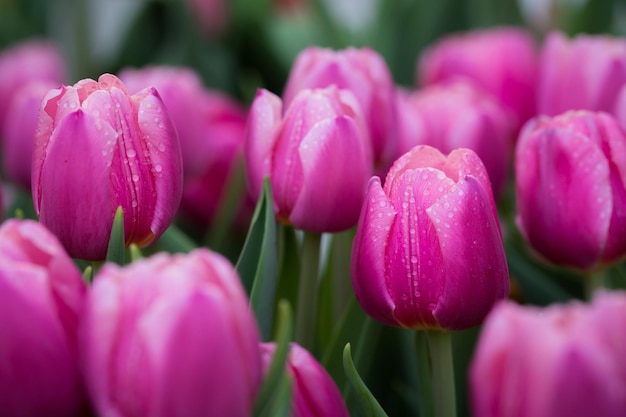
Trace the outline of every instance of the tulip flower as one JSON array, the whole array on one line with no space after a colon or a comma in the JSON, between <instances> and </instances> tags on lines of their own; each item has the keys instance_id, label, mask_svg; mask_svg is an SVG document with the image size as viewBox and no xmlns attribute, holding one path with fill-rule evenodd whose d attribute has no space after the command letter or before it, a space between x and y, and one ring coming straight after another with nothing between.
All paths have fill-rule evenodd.
<instances>
[{"instance_id":1,"label":"tulip flower","mask_svg":"<svg viewBox=\"0 0 626 417\"><path fill-rule=\"evenodd\" d=\"M417 70L417 78L421 85L428 85L457 78L466 78L495 97L510 113L516 129L535 114L536 81L538 60L535 44L529 32L508 26L499 28L478 30L466 33L450 35L429 47L420 57Z\"/></svg>"},{"instance_id":2,"label":"tulip flower","mask_svg":"<svg viewBox=\"0 0 626 417\"><path fill-rule=\"evenodd\" d=\"M231 12L230 7L232 7L230 2L226 0L186 0L187 6L205 36L215 37L223 32L228 28Z\"/></svg>"},{"instance_id":3,"label":"tulip flower","mask_svg":"<svg viewBox=\"0 0 626 417\"><path fill-rule=\"evenodd\" d=\"M126 245L134 243L141 247L148 245L159 237L171 223L180 201L182 189L182 166L180 149L175 129L159 96L152 87L131 96L118 78L105 73L96 81L87 78L74 85L51 91L42 103L33 154L32 191L35 207L41 222L57 235L72 257L98 261L105 257L115 211L119 205L123 208Z\"/></svg>"},{"instance_id":4,"label":"tulip flower","mask_svg":"<svg viewBox=\"0 0 626 417\"><path fill-rule=\"evenodd\" d=\"M496 301L506 297L509 291L508 271L496 209L486 169L476 154L468 149L455 149L447 157L435 148L424 145L414 148L397 160L389 171L383 189L379 177L373 177L370 181L353 245L351 275L356 298L367 314L384 324L413 329L435 329L456 330L478 325Z\"/></svg>"},{"instance_id":5,"label":"tulip flower","mask_svg":"<svg viewBox=\"0 0 626 417\"><path fill-rule=\"evenodd\" d=\"M613 262L626 255L626 137L613 117L607 114L584 111L571 111L555 117L540 117L528 123L520 135L517 145L515 167L516 178L517 222L522 233L533 248L548 261L561 265L590 270L600 265Z\"/></svg>"},{"instance_id":6,"label":"tulip flower","mask_svg":"<svg viewBox=\"0 0 626 417\"><path fill-rule=\"evenodd\" d=\"M546 37L540 59L538 86L538 113L553 116L571 110L587 110L613 112L620 88L626 81L626 40L618 37L579 35L570 40L560 32L552 32Z\"/></svg>"},{"instance_id":7,"label":"tulip flower","mask_svg":"<svg viewBox=\"0 0 626 417\"><path fill-rule=\"evenodd\" d=\"M473 417L540 417L559 416L578 417L597 416L623 416L626 409L626 359L623 352L626 347L626 292L598 292L589 306L576 301L563 305L555 305L544 308L517 305L512 302L504 302L496 306L489 315L481 332L469 372Z\"/></svg>"},{"instance_id":8,"label":"tulip flower","mask_svg":"<svg viewBox=\"0 0 626 417\"><path fill-rule=\"evenodd\" d=\"M259 198L264 177L269 176L271 182L277 216L283 222L291 223L294 227L316 233L341 231L354 226L358 219L367 181L372 172L371 152L362 114L354 96L347 90L330 87L324 89L304 90L297 95L282 115L282 101L275 95L265 90L259 90L251 107L248 122L248 132L244 146L248 183L254 198Z\"/></svg>"},{"instance_id":9,"label":"tulip flower","mask_svg":"<svg viewBox=\"0 0 626 417\"><path fill-rule=\"evenodd\" d=\"M32 155L38 121L39 111L42 100L49 91L59 86L48 81L32 81L15 93L8 108L6 121L2 127L2 168L8 178L26 189L31 189Z\"/></svg>"},{"instance_id":10,"label":"tulip flower","mask_svg":"<svg viewBox=\"0 0 626 417\"><path fill-rule=\"evenodd\" d=\"M21 221L12 219L4 222L0 228L0 412L3 417L69 417L83 415L85 403L80 382L77 337L77 329L87 289L80 273L59 242L44 226L30 220Z\"/></svg>"},{"instance_id":11,"label":"tulip flower","mask_svg":"<svg viewBox=\"0 0 626 417\"><path fill-rule=\"evenodd\" d=\"M341 393L331 377L316 359L305 349L295 343L291 343L287 359L286 368L292 383L292 394L291 417L312 417L321 416L346 417L350 415L344 402ZM276 349L275 343L262 343L260 347L264 371L267 373Z\"/></svg>"},{"instance_id":12,"label":"tulip flower","mask_svg":"<svg viewBox=\"0 0 626 417\"><path fill-rule=\"evenodd\" d=\"M298 55L292 68L284 90L283 98L285 105L289 106L301 90L327 87L333 85L341 89L348 89L355 95L364 114L372 145L375 166L389 168L395 154L396 138L395 128L396 122L394 95L394 83L390 72L383 58L375 51L368 48L358 49L353 48L337 51L316 47L310 47L305 49Z\"/></svg>"},{"instance_id":13,"label":"tulip flower","mask_svg":"<svg viewBox=\"0 0 626 417\"><path fill-rule=\"evenodd\" d=\"M448 153L459 147L471 149L476 152L483 162L488 172L496 197L500 195L504 189L512 156L513 134L513 127L507 113L494 98L468 82L458 81L449 83L433 85L414 92L398 91L398 123L400 155L407 152L416 145L425 144L435 147L444 153Z\"/></svg>"},{"instance_id":14,"label":"tulip flower","mask_svg":"<svg viewBox=\"0 0 626 417\"><path fill-rule=\"evenodd\" d=\"M206 417L211 416L249 417L261 379L261 360L258 348L260 341L255 319L248 305L248 300L234 268L223 256L205 249L198 249L188 254L171 255L163 253L121 267L107 263L96 276L86 304L80 335L83 369L89 394L98 415L131 417L178 416Z\"/></svg>"},{"instance_id":15,"label":"tulip flower","mask_svg":"<svg viewBox=\"0 0 626 417\"><path fill-rule=\"evenodd\" d=\"M64 60L56 46L48 41L37 39L32 39L13 45L0 53L0 130L2 130L13 95L24 86L32 81L51 82L56 88L64 82L66 75Z\"/></svg>"}]
</instances>

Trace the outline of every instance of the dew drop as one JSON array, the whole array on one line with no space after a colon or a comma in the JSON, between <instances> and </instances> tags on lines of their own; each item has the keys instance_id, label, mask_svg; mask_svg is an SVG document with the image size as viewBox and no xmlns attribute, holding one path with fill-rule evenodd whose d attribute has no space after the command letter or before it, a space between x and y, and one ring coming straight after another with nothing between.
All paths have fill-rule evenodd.
<instances>
[{"instance_id":1,"label":"dew drop","mask_svg":"<svg viewBox=\"0 0 626 417\"><path fill-rule=\"evenodd\" d=\"M134 149L130 148L131 149L127 149L127 156L130 158L134 158L136 155L136 151Z\"/></svg>"},{"instance_id":2,"label":"dew drop","mask_svg":"<svg viewBox=\"0 0 626 417\"><path fill-rule=\"evenodd\" d=\"M154 168L156 172L161 172L163 168L162 165L158 164L154 166Z\"/></svg>"}]
</instances>

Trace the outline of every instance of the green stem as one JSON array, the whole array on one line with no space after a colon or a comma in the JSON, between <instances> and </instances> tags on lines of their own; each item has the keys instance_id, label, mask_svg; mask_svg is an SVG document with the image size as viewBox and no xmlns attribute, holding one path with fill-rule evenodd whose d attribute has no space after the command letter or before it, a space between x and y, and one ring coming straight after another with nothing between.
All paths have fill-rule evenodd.
<instances>
[{"instance_id":1,"label":"green stem","mask_svg":"<svg viewBox=\"0 0 626 417\"><path fill-rule=\"evenodd\" d=\"M344 313L353 294L352 285L350 279L350 263L352 243L355 230L351 229L340 233L335 233L332 237L331 249L332 257L332 273L333 299L333 309L334 317L338 320L343 317Z\"/></svg>"},{"instance_id":2,"label":"green stem","mask_svg":"<svg viewBox=\"0 0 626 417\"><path fill-rule=\"evenodd\" d=\"M431 362L434 404L434 417L456 417L456 399L452 349L452 340L451 333L437 330L428 330L428 340Z\"/></svg>"},{"instance_id":3,"label":"green stem","mask_svg":"<svg viewBox=\"0 0 626 417\"><path fill-rule=\"evenodd\" d=\"M587 277L583 277L585 296L587 300L591 300L593 297L593 293L597 290L605 287L605 280L607 273L607 268L603 268L591 272Z\"/></svg>"},{"instance_id":4,"label":"green stem","mask_svg":"<svg viewBox=\"0 0 626 417\"><path fill-rule=\"evenodd\" d=\"M317 304L319 284L319 265L320 253L321 233L304 232L302 251L300 279L298 290L297 318L296 322L295 341L308 350L312 350L315 338L316 326L315 319L317 312Z\"/></svg>"}]
</instances>

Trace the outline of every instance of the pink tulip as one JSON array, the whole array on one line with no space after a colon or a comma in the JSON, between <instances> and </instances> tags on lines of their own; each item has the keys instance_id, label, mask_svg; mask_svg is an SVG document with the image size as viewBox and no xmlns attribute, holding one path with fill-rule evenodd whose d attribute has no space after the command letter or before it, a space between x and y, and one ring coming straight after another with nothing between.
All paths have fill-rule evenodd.
<instances>
[{"instance_id":1,"label":"pink tulip","mask_svg":"<svg viewBox=\"0 0 626 417\"><path fill-rule=\"evenodd\" d=\"M56 87L64 82L66 75L65 65L62 57L57 47L48 41L32 39L16 44L0 53L0 131L2 130L13 95L25 85L33 81L51 82Z\"/></svg>"},{"instance_id":2,"label":"pink tulip","mask_svg":"<svg viewBox=\"0 0 626 417\"><path fill-rule=\"evenodd\" d=\"M73 86L51 91L43 101L33 154L32 187L33 200L41 222L57 235L72 257L93 260L104 259L106 252L115 210L120 205L124 211L125 238L127 245L134 243L141 247L148 245L159 237L170 224L179 205L182 189L182 166L180 150L176 132L163 103L154 89L146 89L131 96L118 78L105 73L96 81L86 78Z\"/></svg>"},{"instance_id":3,"label":"pink tulip","mask_svg":"<svg viewBox=\"0 0 626 417\"><path fill-rule=\"evenodd\" d=\"M277 216L282 221L291 223L294 227L313 232L334 232L350 228L356 224L363 199L367 181L372 171L371 153L362 116L355 98L349 91L329 87L317 90L304 90L298 94L283 115L281 99L266 90L259 90L251 107L248 122L248 132L244 150L248 182L253 195L256 199L260 194L264 177L270 177Z\"/></svg>"},{"instance_id":4,"label":"pink tulip","mask_svg":"<svg viewBox=\"0 0 626 417\"><path fill-rule=\"evenodd\" d=\"M368 48L358 49L353 48L337 51L316 47L310 47L303 50L297 57L289 75L283 96L285 105L289 106L301 90L319 88L335 85L341 89L348 89L355 95L366 119L373 150L375 165L380 168L390 165L395 154L395 123L394 83L390 72L383 58L376 52Z\"/></svg>"},{"instance_id":5,"label":"pink tulip","mask_svg":"<svg viewBox=\"0 0 626 417\"><path fill-rule=\"evenodd\" d=\"M4 417L36 417L40 416L67 417L83 415L85 403L80 382L78 361L77 330L86 292L86 287L78 270L56 238L41 225L30 220L8 220L0 226L0 414Z\"/></svg>"},{"instance_id":6,"label":"pink tulip","mask_svg":"<svg viewBox=\"0 0 626 417\"><path fill-rule=\"evenodd\" d=\"M292 396L291 417L319 417L323 416L342 417L349 417L349 413L339 390L331 377L321 365L308 351L297 344L291 343L286 365L287 372L291 378L292 388ZM267 372L271 363L276 347L275 343L262 343L260 347L264 371Z\"/></svg>"},{"instance_id":7,"label":"pink tulip","mask_svg":"<svg viewBox=\"0 0 626 417\"><path fill-rule=\"evenodd\" d=\"M2 168L9 179L26 189L31 189L32 155L38 121L39 111L42 100L49 91L58 85L45 81L32 81L24 86L13 95L10 106L8 107L6 121L2 127Z\"/></svg>"},{"instance_id":8,"label":"pink tulip","mask_svg":"<svg viewBox=\"0 0 626 417\"><path fill-rule=\"evenodd\" d=\"M496 209L486 169L476 154L469 149L458 149L445 156L435 148L423 145L414 148L396 161L389 172L383 188L378 177L371 178L353 244L351 276L356 298L367 314L385 324L414 329L463 329L479 324L496 301L506 297L509 291L508 271Z\"/></svg>"},{"instance_id":9,"label":"pink tulip","mask_svg":"<svg viewBox=\"0 0 626 417\"><path fill-rule=\"evenodd\" d=\"M535 115L536 84L538 59L535 44L530 34L523 30L511 27L490 28L461 34L450 35L434 44L421 55L418 64L418 79L422 86L457 78L467 78L483 89L497 98L510 113L514 122L515 128L519 128L526 120Z\"/></svg>"},{"instance_id":10,"label":"pink tulip","mask_svg":"<svg viewBox=\"0 0 626 417\"><path fill-rule=\"evenodd\" d=\"M560 32L552 32L547 36L541 55L538 86L538 113L553 116L569 110L588 110L612 112L621 86L626 82L626 40L617 37L580 35L570 40Z\"/></svg>"},{"instance_id":11,"label":"pink tulip","mask_svg":"<svg viewBox=\"0 0 626 417\"><path fill-rule=\"evenodd\" d=\"M545 308L519 306L511 302L504 302L495 307L487 318L479 339L469 373L473 413L474 417L544 417L557 416L580 417L594 416L613 417L623 416L626 409L626 319L626 292L598 293L590 306L575 301L565 305L556 305Z\"/></svg>"},{"instance_id":12,"label":"pink tulip","mask_svg":"<svg viewBox=\"0 0 626 417\"><path fill-rule=\"evenodd\" d=\"M584 111L572 111L555 117L540 117L528 123L520 135L517 146L515 167L518 216L517 223L526 239L537 252L551 262L587 270L596 267L600 263L609 263L617 260L626 254L626 137L614 119L609 114Z\"/></svg>"},{"instance_id":13,"label":"pink tulip","mask_svg":"<svg viewBox=\"0 0 626 417\"><path fill-rule=\"evenodd\" d=\"M399 143L401 152L399 156L407 152L416 145L425 144L435 147L444 153L448 153L457 148L469 148L476 152L487 168L495 195L499 196L504 190L512 155L513 135L513 126L506 112L492 96L485 94L471 83L459 81L449 83L433 85L411 93L400 90L398 94L398 121Z\"/></svg>"},{"instance_id":14,"label":"pink tulip","mask_svg":"<svg viewBox=\"0 0 626 417\"><path fill-rule=\"evenodd\" d=\"M98 273L87 301L80 336L86 385L98 416L150 417L161 416L175 417L250 416L261 378L261 362L258 346L260 341L255 319L250 310L244 290L232 265L220 255L205 249L199 249L187 254L170 255L162 253L133 263L125 267L107 263Z\"/></svg>"}]
</instances>

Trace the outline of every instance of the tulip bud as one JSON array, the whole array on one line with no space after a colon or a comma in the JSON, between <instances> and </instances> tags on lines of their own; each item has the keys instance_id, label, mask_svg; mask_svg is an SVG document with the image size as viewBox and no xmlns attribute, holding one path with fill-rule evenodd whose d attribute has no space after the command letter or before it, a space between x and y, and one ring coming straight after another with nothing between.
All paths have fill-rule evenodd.
<instances>
[{"instance_id":1,"label":"tulip bud","mask_svg":"<svg viewBox=\"0 0 626 417\"><path fill-rule=\"evenodd\" d=\"M624 354L626 347L626 292L598 292L590 305L574 302L542 308L516 305L512 302L504 302L496 306L488 316L483 327L470 368L469 375L473 413L474 417L540 417L561 416L576 417L599 416L623 416L626 409L626 360Z\"/></svg>"},{"instance_id":2,"label":"tulip bud","mask_svg":"<svg viewBox=\"0 0 626 417\"><path fill-rule=\"evenodd\" d=\"M291 378L292 386L292 394L291 417L314 417L319 416L348 417L349 413L339 390L330 375L308 351L296 343L291 343L286 365L287 372ZM264 371L268 372L276 347L275 343L261 343L260 347Z\"/></svg>"},{"instance_id":3,"label":"tulip bud","mask_svg":"<svg viewBox=\"0 0 626 417\"><path fill-rule=\"evenodd\" d=\"M546 37L540 59L538 87L538 113L553 116L569 110L587 110L613 112L620 88L626 81L626 40L617 37L579 35L570 40L560 32L552 32Z\"/></svg>"},{"instance_id":4,"label":"tulip bud","mask_svg":"<svg viewBox=\"0 0 626 417\"><path fill-rule=\"evenodd\" d=\"M367 314L384 324L414 329L435 329L458 330L479 324L496 301L506 297L509 291L508 271L496 209L485 167L473 151L466 149L453 150L447 157L434 148L427 146L417 146L396 161L389 172L383 188L378 177L371 178L353 244L351 274L356 297Z\"/></svg>"},{"instance_id":5,"label":"tulip bud","mask_svg":"<svg viewBox=\"0 0 626 417\"><path fill-rule=\"evenodd\" d=\"M512 155L513 127L507 113L492 97L468 82L458 81L429 86L421 90L409 93L404 91L398 91L399 139L401 155L407 152L416 145L425 144L434 147L447 154L458 147L473 149L482 160L488 172L496 196L500 195L504 189Z\"/></svg>"},{"instance_id":6,"label":"tulip bud","mask_svg":"<svg viewBox=\"0 0 626 417\"><path fill-rule=\"evenodd\" d=\"M14 45L0 53L0 131L2 130L13 95L24 86L32 81L50 82L56 87L64 81L66 72L63 59L56 46L45 40L29 40Z\"/></svg>"},{"instance_id":7,"label":"tulip bud","mask_svg":"<svg viewBox=\"0 0 626 417\"><path fill-rule=\"evenodd\" d=\"M118 78L105 73L96 81L87 78L74 85L49 92L42 104L33 154L32 183L33 200L41 222L57 235L72 257L93 260L104 259L106 252L115 211L119 205L124 209L125 244L134 243L141 247L148 245L159 237L170 224L178 207L182 190L182 166L180 150L176 132L163 103L154 89L150 88L131 96Z\"/></svg>"},{"instance_id":8,"label":"tulip bud","mask_svg":"<svg viewBox=\"0 0 626 417\"><path fill-rule=\"evenodd\" d=\"M86 292L86 287L78 270L56 238L41 225L30 220L19 221L12 219L0 225L0 414L4 417L36 417L41 416L68 417L81 415L85 403L80 382L78 361L77 328Z\"/></svg>"},{"instance_id":9,"label":"tulip bud","mask_svg":"<svg viewBox=\"0 0 626 417\"><path fill-rule=\"evenodd\" d=\"M527 120L535 114L536 83L538 59L534 41L529 33L520 29L509 27L500 28L479 30L462 34L450 35L431 46L421 56L418 63L418 79L423 86L457 78L466 78L498 99L510 113L516 130Z\"/></svg>"},{"instance_id":10,"label":"tulip bud","mask_svg":"<svg viewBox=\"0 0 626 417\"><path fill-rule=\"evenodd\" d=\"M283 96L285 105L289 106L299 92L304 89L322 88L334 85L341 89L350 90L356 97L364 115L372 146L375 166L388 168L396 152L394 84L391 74L383 58L376 52L368 48L358 49L353 48L337 51L315 47L310 47L303 50L297 57L289 75Z\"/></svg>"},{"instance_id":11,"label":"tulip bud","mask_svg":"<svg viewBox=\"0 0 626 417\"><path fill-rule=\"evenodd\" d=\"M517 223L522 233L533 248L546 259L554 263L589 270L601 263L611 263L626 254L626 161L626 137L614 119L609 114L584 111L571 111L555 117L542 116L529 122L522 131L517 145L515 167L516 177Z\"/></svg>"},{"instance_id":12,"label":"tulip bud","mask_svg":"<svg viewBox=\"0 0 626 417\"><path fill-rule=\"evenodd\" d=\"M200 417L219 416L250 417L261 377L261 362L258 348L259 334L243 288L233 266L220 255L205 249L199 249L187 254L170 255L162 253L122 267L107 263L97 275L87 300L80 336L86 384L96 411L101 416L147 417L162 416L189 416Z\"/></svg>"},{"instance_id":13,"label":"tulip bud","mask_svg":"<svg viewBox=\"0 0 626 417\"><path fill-rule=\"evenodd\" d=\"M271 182L277 215L280 220L291 223L294 227L313 232L335 232L349 228L356 224L364 195L366 182L372 171L371 153L362 115L355 98L349 91L330 87L325 89L301 91L282 116L282 104L280 98L265 90L259 90L251 108L248 121L248 132L244 148L248 181L252 194L256 199L260 195L264 177L268 175Z\"/></svg>"}]
</instances>

